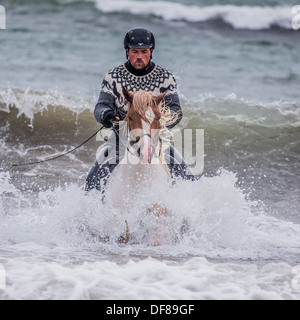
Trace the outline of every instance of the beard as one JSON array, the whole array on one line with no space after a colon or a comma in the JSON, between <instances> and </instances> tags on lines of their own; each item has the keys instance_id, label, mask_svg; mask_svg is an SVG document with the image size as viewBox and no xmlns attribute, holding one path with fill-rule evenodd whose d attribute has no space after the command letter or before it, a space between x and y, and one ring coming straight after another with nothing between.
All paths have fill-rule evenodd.
<instances>
[{"instance_id":1,"label":"beard","mask_svg":"<svg viewBox=\"0 0 300 320\"><path fill-rule=\"evenodd\" d=\"M144 69L148 65L149 61L145 61L141 59L137 59L137 60L131 62L131 64L135 69L140 70Z\"/></svg>"}]
</instances>

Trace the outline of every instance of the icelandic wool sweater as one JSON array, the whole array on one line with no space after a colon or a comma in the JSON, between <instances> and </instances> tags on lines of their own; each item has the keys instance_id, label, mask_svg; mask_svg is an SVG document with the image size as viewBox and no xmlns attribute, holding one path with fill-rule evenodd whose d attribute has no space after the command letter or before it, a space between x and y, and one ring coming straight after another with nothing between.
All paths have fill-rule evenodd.
<instances>
[{"instance_id":1,"label":"icelandic wool sweater","mask_svg":"<svg viewBox=\"0 0 300 320\"><path fill-rule=\"evenodd\" d=\"M177 125L182 120L182 113L177 88L177 84L173 74L166 69L152 62L143 70L137 70L131 66L130 62L128 60L126 63L110 70L103 79L102 86L98 102L95 107L94 115L98 122L103 123L106 112L112 111L118 114L121 120L125 118L127 110L126 102L121 88L125 87L128 91L133 92L141 90L146 90L158 95L167 91L165 98L166 103L171 112L179 114L177 120L168 127L170 129Z\"/></svg>"}]
</instances>

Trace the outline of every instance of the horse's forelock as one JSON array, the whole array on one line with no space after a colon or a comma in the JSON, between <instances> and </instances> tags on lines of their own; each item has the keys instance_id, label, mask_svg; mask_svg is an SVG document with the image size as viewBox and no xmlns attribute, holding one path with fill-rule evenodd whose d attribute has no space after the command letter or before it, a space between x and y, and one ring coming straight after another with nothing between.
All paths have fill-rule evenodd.
<instances>
[{"instance_id":1,"label":"horse's forelock","mask_svg":"<svg viewBox=\"0 0 300 320\"><path fill-rule=\"evenodd\" d=\"M138 113L144 120L148 121L147 117L146 116L146 112L150 107L153 109L157 109L157 103L155 97L151 92L143 91L138 91L134 93L133 103L132 101L132 107L134 111L134 112Z\"/></svg>"}]
</instances>

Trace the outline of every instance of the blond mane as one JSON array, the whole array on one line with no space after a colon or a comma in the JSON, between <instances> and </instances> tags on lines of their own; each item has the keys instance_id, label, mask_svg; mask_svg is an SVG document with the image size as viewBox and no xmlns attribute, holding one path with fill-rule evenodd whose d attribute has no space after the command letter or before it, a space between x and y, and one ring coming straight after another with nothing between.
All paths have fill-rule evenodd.
<instances>
[{"instance_id":1,"label":"blond mane","mask_svg":"<svg viewBox=\"0 0 300 320\"><path fill-rule=\"evenodd\" d=\"M146 115L146 111L150 108L152 108L155 114L160 117L160 122L163 127L169 126L176 122L178 118L179 112L171 112L170 107L169 109L168 104L164 99L158 106L157 103L156 98L152 93L147 91L141 90L142 91L137 91L133 93L133 100L131 106L132 110L136 113L140 115L143 120L148 121ZM128 120L128 113L125 120Z\"/></svg>"},{"instance_id":2,"label":"blond mane","mask_svg":"<svg viewBox=\"0 0 300 320\"><path fill-rule=\"evenodd\" d=\"M145 91L138 91L133 93L133 101L131 106L134 112L138 114L143 118L141 119L148 121L146 117L146 111L150 108L152 108L155 113L156 110L156 116L158 112L160 116L160 111L157 105L157 103L155 97L151 92Z\"/></svg>"}]
</instances>

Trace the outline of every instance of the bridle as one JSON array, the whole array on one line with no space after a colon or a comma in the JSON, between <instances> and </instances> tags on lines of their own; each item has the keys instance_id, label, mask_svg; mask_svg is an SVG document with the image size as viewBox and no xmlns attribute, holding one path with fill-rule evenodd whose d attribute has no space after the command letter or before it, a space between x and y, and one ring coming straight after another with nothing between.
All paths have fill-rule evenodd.
<instances>
[{"instance_id":1,"label":"bridle","mask_svg":"<svg viewBox=\"0 0 300 320\"><path fill-rule=\"evenodd\" d=\"M130 147L135 149L135 151L140 158L140 150L141 150L143 146L138 146L140 147L136 148L135 147L140 140L145 136L150 138L151 144L151 160L155 154L157 142L161 143L160 144L160 148L159 157L161 154L161 150L162 146L161 142L161 138L158 134L158 139L154 139L149 133L143 133L143 134L136 137L136 140L129 140L129 143ZM129 133L131 130L130 124L131 120L129 119L128 118L127 127L127 137L129 137ZM135 156L136 154L132 152L128 146L127 145L127 150L131 155Z\"/></svg>"},{"instance_id":2,"label":"bridle","mask_svg":"<svg viewBox=\"0 0 300 320\"><path fill-rule=\"evenodd\" d=\"M163 166L164 170L165 170L168 177L171 178L171 176L166 164L162 162L162 149L163 145L162 141L162 137L158 135L158 140L160 144L159 153L157 156ZM154 140L153 139L150 134L143 134L142 136L136 137L138 138L134 141L129 141L129 143L131 146L132 147L138 143L143 136L148 136L150 137L152 142L154 142L152 145L151 160L155 152L155 147L152 147L156 145ZM125 144L121 138L118 131L115 127L112 127L112 129L116 135L122 143L123 145L132 156L136 156L136 154L131 151L128 146L129 145L125 145ZM127 123L127 139L128 137L128 133L130 130L130 125L131 124Z\"/></svg>"}]
</instances>

